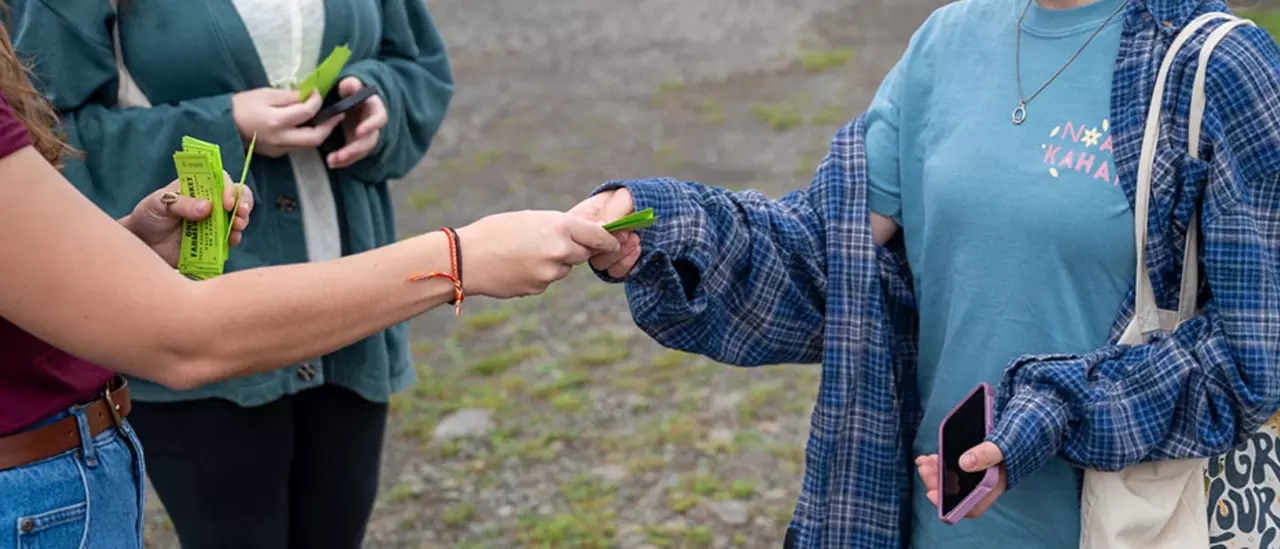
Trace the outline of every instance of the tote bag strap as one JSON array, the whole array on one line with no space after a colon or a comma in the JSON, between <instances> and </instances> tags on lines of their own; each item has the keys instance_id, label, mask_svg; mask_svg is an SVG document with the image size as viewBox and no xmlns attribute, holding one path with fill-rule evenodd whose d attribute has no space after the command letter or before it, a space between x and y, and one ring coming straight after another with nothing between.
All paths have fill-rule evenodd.
<instances>
[{"instance_id":1,"label":"tote bag strap","mask_svg":"<svg viewBox=\"0 0 1280 549\"><path fill-rule=\"evenodd\" d=\"M1198 260L1199 230L1199 209L1194 212L1188 225L1184 250L1179 307L1177 312L1166 312L1158 309L1145 260L1153 166L1160 133L1160 118L1169 71L1177 55L1202 27L1215 20L1224 19L1229 21L1214 30L1201 48L1197 73L1193 84L1191 109L1189 120L1188 151L1193 158L1199 158L1200 135L1205 105L1204 84L1208 59L1219 42L1235 27L1252 23L1222 12L1212 12L1201 15L1187 24L1171 45L1161 64L1147 116L1139 162L1135 198L1135 241L1137 252L1134 316L1121 339L1121 343L1136 344L1145 342L1147 334L1160 329L1171 330L1181 323L1195 316L1199 284Z\"/></svg>"},{"instance_id":2,"label":"tote bag strap","mask_svg":"<svg viewBox=\"0 0 1280 549\"><path fill-rule=\"evenodd\" d=\"M121 45L119 27L118 0L108 0L113 13L112 24L112 40L114 48L114 55L117 72L117 89L116 106L123 107L151 107L151 104L145 94L136 84L125 65Z\"/></svg>"},{"instance_id":3,"label":"tote bag strap","mask_svg":"<svg viewBox=\"0 0 1280 549\"><path fill-rule=\"evenodd\" d=\"M1189 119L1188 136L1188 154L1195 159L1201 158L1199 149L1206 98L1204 90L1208 64L1213 51L1228 34L1238 27L1255 25L1251 20L1233 18L1215 29L1208 36L1199 53L1197 70L1194 80ZM1184 322L1195 316L1199 285L1198 255L1199 235L1199 210L1197 207L1189 223L1184 258L1177 324Z\"/></svg>"}]
</instances>

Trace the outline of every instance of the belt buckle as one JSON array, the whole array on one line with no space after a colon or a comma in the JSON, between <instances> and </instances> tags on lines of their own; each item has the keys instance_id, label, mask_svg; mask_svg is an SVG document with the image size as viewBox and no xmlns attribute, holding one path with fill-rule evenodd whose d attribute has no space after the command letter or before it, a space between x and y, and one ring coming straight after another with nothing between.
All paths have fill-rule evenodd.
<instances>
[{"instance_id":1,"label":"belt buckle","mask_svg":"<svg viewBox=\"0 0 1280 549\"><path fill-rule=\"evenodd\" d=\"M113 400L111 383L103 390L104 398L113 421L114 425L119 429L123 427L123 420L119 412L119 406Z\"/></svg>"}]
</instances>

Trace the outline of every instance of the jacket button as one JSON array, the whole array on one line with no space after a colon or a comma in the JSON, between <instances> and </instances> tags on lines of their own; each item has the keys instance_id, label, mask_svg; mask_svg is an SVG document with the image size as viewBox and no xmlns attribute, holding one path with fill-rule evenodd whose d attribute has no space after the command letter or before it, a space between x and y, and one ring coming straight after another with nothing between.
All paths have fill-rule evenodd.
<instances>
[{"instance_id":1,"label":"jacket button","mask_svg":"<svg viewBox=\"0 0 1280 549\"><path fill-rule=\"evenodd\" d=\"M19 529L24 533L29 533L33 531L35 526L33 520L29 518L23 518L20 522Z\"/></svg>"},{"instance_id":2,"label":"jacket button","mask_svg":"<svg viewBox=\"0 0 1280 549\"><path fill-rule=\"evenodd\" d=\"M281 194L276 198L275 203L276 207L283 213L292 213L295 209L297 205L297 201L295 198Z\"/></svg>"},{"instance_id":3,"label":"jacket button","mask_svg":"<svg viewBox=\"0 0 1280 549\"><path fill-rule=\"evenodd\" d=\"M316 372L313 366L309 363L305 363L297 368L296 375L298 379L304 382L310 382L315 378Z\"/></svg>"}]
</instances>

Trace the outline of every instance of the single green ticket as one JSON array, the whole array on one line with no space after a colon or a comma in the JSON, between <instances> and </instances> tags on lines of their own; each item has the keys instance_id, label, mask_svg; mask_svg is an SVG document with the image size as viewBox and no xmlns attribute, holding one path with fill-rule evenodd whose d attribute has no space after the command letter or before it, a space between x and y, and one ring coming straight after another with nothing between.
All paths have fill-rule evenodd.
<instances>
[{"instance_id":1,"label":"single green ticket","mask_svg":"<svg viewBox=\"0 0 1280 549\"><path fill-rule=\"evenodd\" d=\"M327 96L337 82L339 75L350 58L351 53L347 45L336 47L326 59L320 63L317 67L299 86L299 101L306 101L314 90L318 92L322 98Z\"/></svg>"},{"instance_id":2,"label":"single green ticket","mask_svg":"<svg viewBox=\"0 0 1280 549\"><path fill-rule=\"evenodd\" d=\"M614 232L626 230L636 230L646 228L653 225L657 219L652 208L647 209L627 215L604 225L604 229L609 232Z\"/></svg>"},{"instance_id":3,"label":"single green ticket","mask_svg":"<svg viewBox=\"0 0 1280 549\"><path fill-rule=\"evenodd\" d=\"M236 186L235 198L232 209L227 217L225 235L223 238L229 246L229 240L232 231L233 223L238 213L238 209L240 205L249 168L250 162L253 157L253 153L256 143L256 132L255 132L246 151L244 164L239 182Z\"/></svg>"},{"instance_id":4,"label":"single green ticket","mask_svg":"<svg viewBox=\"0 0 1280 549\"><path fill-rule=\"evenodd\" d=\"M208 200L212 205L210 217L198 222L183 221L178 268L180 273L194 279L205 279L222 275L229 249L224 232L229 222L222 206L224 183L220 151L216 145L186 137L183 140L183 150L175 153L173 157L180 185L180 194L198 199Z\"/></svg>"}]
</instances>

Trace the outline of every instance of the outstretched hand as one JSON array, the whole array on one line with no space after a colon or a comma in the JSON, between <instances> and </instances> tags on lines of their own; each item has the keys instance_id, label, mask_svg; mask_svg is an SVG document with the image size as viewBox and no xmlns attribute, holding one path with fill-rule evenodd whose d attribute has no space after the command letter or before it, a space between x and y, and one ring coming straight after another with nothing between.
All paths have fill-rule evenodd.
<instances>
[{"instance_id":1,"label":"outstretched hand","mask_svg":"<svg viewBox=\"0 0 1280 549\"><path fill-rule=\"evenodd\" d=\"M591 257L615 252L619 246L617 239L602 228L601 224L561 212L545 211L522 211L491 215L458 230L464 273L463 282L468 293L504 298L541 294L550 284L567 276L574 265L584 263Z\"/></svg>"},{"instance_id":2,"label":"outstretched hand","mask_svg":"<svg viewBox=\"0 0 1280 549\"><path fill-rule=\"evenodd\" d=\"M990 442L983 442L964 453L960 459L961 469L967 472L979 472L994 467L999 467L998 483L985 498L966 515L969 518L977 518L985 512L1005 490L1007 485L1002 452L996 445ZM916 460L917 470L926 488L926 496L935 507L940 506L939 465L939 458L937 454L919 456Z\"/></svg>"},{"instance_id":3,"label":"outstretched hand","mask_svg":"<svg viewBox=\"0 0 1280 549\"><path fill-rule=\"evenodd\" d=\"M585 200L569 210L569 214L598 223L606 223L634 212L634 200L629 190L624 187L600 193ZM614 234L620 246L614 251L595 255L590 260L591 266L596 270L606 272L612 277L620 279L626 276L633 268L641 253L639 236L630 231L621 231Z\"/></svg>"}]
</instances>

